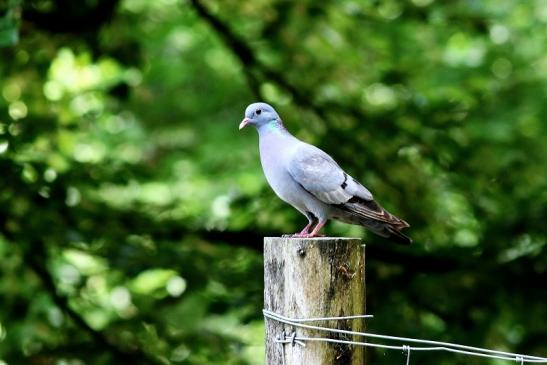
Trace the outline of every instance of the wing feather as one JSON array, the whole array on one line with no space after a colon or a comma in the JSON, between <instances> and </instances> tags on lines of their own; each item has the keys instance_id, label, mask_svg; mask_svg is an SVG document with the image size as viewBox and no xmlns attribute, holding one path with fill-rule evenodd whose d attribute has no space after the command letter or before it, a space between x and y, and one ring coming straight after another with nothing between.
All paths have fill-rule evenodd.
<instances>
[{"instance_id":1,"label":"wing feather","mask_svg":"<svg viewBox=\"0 0 547 365\"><path fill-rule=\"evenodd\" d=\"M326 204L335 205L340 209L360 218L365 221L370 220L384 223L396 230L400 230L409 226L405 221L391 214L374 201L372 194L361 184L342 170L338 164L326 153L314 146L303 143L300 147L296 149L288 167L289 174L307 191Z\"/></svg>"},{"instance_id":2,"label":"wing feather","mask_svg":"<svg viewBox=\"0 0 547 365\"><path fill-rule=\"evenodd\" d=\"M360 224L383 236L404 244L411 244L411 239L399 231L409 226L408 223L390 213L374 201L372 194L362 185L342 170L338 164L327 154L314 146L302 143L294 152L288 164L287 169L292 178L302 186L305 190L324 203L335 206L342 213L337 218L347 222Z\"/></svg>"},{"instance_id":3,"label":"wing feather","mask_svg":"<svg viewBox=\"0 0 547 365\"><path fill-rule=\"evenodd\" d=\"M401 219L390 213L373 200L372 201L368 201L354 197L344 204L340 205L341 209L352 213L364 218L387 223L388 224L393 226L397 230L409 227L408 223Z\"/></svg>"},{"instance_id":4,"label":"wing feather","mask_svg":"<svg viewBox=\"0 0 547 365\"><path fill-rule=\"evenodd\" d=\"M307 144L303 143L295 152L287 167L290 175L307 191L323 202L327 204L339 205L347 202L354 197L358 197L365 200L373 200L372 194L363 186L342 170L338 164L327 154L318 148Z\"/></svg>"}]
</instances>

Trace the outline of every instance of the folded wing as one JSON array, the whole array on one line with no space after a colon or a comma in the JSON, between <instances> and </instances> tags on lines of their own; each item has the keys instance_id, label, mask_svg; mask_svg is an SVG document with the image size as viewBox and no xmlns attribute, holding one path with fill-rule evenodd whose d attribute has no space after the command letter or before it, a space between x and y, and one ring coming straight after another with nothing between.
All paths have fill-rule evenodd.
<instances>
[{"instance_id":1,"label":"folded wing","mask_svg":"<svg viewBox=\"0 0 547 365\"><path fill-rule=\"evenodd\" d=\"M410 239L398 231L409 226L405 221L391 214L374 201L373 197L369 190L342 170L338 164L327 154L316 147L303 143L295 152L287 168L289 173L305 190L324 203L335 206L350 215L350 220L358 223L385 237L392 238L401 243L410 244Z\"/></svg>"},{"instance_id":2,"label":"folded wing","mask_svg":"<svg viewBox=\"0 0 547 365\"><path fill-rule=\"evenodd\" d=\"M296 151L287 168L291 176L306 190L324 203L337 205L345 203L355 196L367 200L373 200L372 194L363 186L342 170L336 162L327 154L318 148L307 144L303 143Z\"/></svg>"}]
</instances>

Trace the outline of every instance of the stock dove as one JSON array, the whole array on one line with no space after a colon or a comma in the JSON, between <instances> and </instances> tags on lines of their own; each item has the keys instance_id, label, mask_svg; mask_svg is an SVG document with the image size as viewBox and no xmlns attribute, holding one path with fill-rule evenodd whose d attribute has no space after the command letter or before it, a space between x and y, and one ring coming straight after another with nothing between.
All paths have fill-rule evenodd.
<instances>
[{"instance_id":1,"label":"stock dove","mask_svg":"<svg viewBox=\"0 0 547 365\"><path fill-rule=\"evenodd\" d=\"M253 103L246 108L245 117L239 125L240 130L249 125L258 129L260 158L266 179L276 194L307 217L308 223L302 231L291 236L294 237L316 237L328 219L336 219L346 223L360 225L381 236L402 244L410 244L412 240L400 231L409 226L405 221L391 214L375 202L370 191L344 171L327 153L316 147L301 141L288 132L279 116L272 106L265 103Z\"/></svg>"}]
</instances>

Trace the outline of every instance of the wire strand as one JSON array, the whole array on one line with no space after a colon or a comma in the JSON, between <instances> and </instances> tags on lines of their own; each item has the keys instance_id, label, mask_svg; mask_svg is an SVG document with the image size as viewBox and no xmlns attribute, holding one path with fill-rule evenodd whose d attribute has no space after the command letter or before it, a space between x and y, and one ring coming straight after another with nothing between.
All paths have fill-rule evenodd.
<instances>
[{"instance_id":1,"label":"wire strand","mask_svg":"<svg viewBox=\"0 0 547 365\"><path fill-rule=\"evenodd\" d=\"M265 318L296 327L321 331L387 340L392 341L430 345L428 346L390 345L365 342L344 340L320 337L313 337L297 336L290 339L279 340L275 342L288 343L294 343L295 340L302 341L314 341L346 344L387 349L396 350L401 350L407 353L407 365L410 357L410 351L444 351L453 353L512 361L516 361L522 364L527 363L543 363L547 364L547 358L495 350L440 341L436 341L385 335L337 329L305 324L301 323L307 320L298 318L299 322L292 319L264 309L263 312ZM324 317L333 320L345 319L347 317Z\"/></svg>"}]
</instances>

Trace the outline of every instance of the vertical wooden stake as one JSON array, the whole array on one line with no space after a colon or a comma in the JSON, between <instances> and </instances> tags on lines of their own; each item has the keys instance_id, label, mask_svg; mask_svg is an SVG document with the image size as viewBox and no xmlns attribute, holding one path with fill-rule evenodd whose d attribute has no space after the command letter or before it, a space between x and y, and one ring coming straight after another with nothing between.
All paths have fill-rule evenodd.
<instances>
[{"instance_id":1,"label":"vertical wooden stake","mask_svg":"<svg viewBox=\"0 0 547 365\"><path fill-rule=\"evenodd\" d=\"M358 238L289 238L267 237L264 241L264 278L265 282L264 299L265 309L292 318L331 317L365 314L365 284L364 247ZM305 347L289 344L282 345L275 342L276 337L290 334L295 331L299 336L336 338L347 340L364 341L365 338L297 328L268 319L266 319L266 364L273 365L332 365L364 365L364 347L350 345L307 341ZM357 320L327 321L312 324L334 328L357 331L364 331L364 319Z\"/></svg>"}]
</instances>

